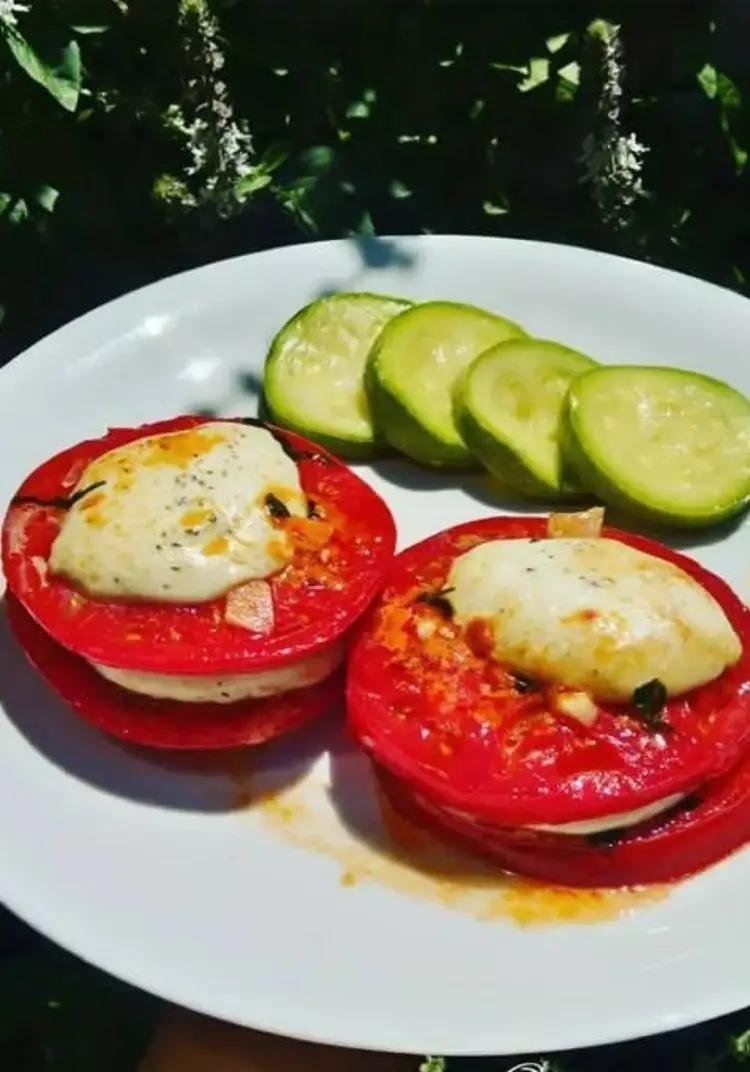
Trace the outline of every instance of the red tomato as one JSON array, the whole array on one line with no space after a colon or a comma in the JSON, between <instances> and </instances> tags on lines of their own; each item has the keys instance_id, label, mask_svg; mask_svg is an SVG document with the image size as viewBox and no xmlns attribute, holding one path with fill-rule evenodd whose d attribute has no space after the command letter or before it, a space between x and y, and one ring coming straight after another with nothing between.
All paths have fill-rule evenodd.
<instances>
[{"instance_id":1,"label":"red tomato","mask_svg":"<svg viewBox=\"0 0 750 1072\"><path fill-rule=\"evenodd\" d=\"M3 527L2 562L10 590L32 617L63 646L92 661L119 668L175 674L215 674L270 668L315 652L341 635L368 606L381 584L395 546L395 526L387 506L374 491L326 451L290 432L267 427L297 459L302 487L326 519L318 523L327 526L326 563L321 560L320 548L298 540L293 563L270 579L276 623L270 635L258 635L224 622L224 598L198 604L178 605L154 602L130 603L89 598L43 568L64 516L65 497L70 495L86 466L98 456L138 438L183 430L207 423L206 418L182 417L137 428L112 430L102 438L81 443L46 461L24 481L10 507Z\"/></svg>"},{"instance_id":2,"label":"red tomato","mask_svg":"<svg viewBox=\"0 0 750 1072\"><path fill-rule=\"evenodd\" d=\"M560 714L550 716L546 689L527 690L526 685L482 653L482 636L466 636L441 613L440 602L419 602L420 594L443 589L453 559L474 545L499 538L542 537L546 532L546 518L497 518L457 526L409 549L396 558L385 591L360 628L349 664L348 706L351 729L375 761L441 808L454 808L488 824L517 827L540 823L563 823L630 811L677 793L689 793L729 770L750 743L750 613L725 583L689 559L653 541L607 528L604 534L674 563L702 584L718 600L744 644L740 662L715 681L666 703L662 716L670 729L662 734L645 725L634 708L601 703L595 724L588 727Z\"/></svg>"},{"instance_id":3,"label":"red tomato","mask_svg":"<svg viewBox=\"0 0 750 1072\"><path fill-rule=\"evenodd\" d=\"M750 752L746 752L737 765L721 777L707 784L696 796L659 817L610 838L605 835L585 837L497 827L459 815L422 794L383 769L379 770L381 787L392 804L405 817L429 828L442 838L473 851L503 869L559 885L581 887L606 887L629 886L673 881L702 870L745 845L750 839Z\"/></svg>"},{"instance_id":4,"label":"red tomato","mask_svg":"<svg viewBox=\"0 0 750 1072\"><path fill-rule=\"evenodd\" d=\"M230 704L190 703L150 699L127 691L107 681L80 658L61 647L37 625L13 596L6 596L5 602L9 623L29 659L49 684L79 715L102 731L131 743L166 749L213 749L260 744L299 727L336 706L343 694L342 674L338 672L320 684L267 699L242 701Z\"/></svg>"}]
</instances>

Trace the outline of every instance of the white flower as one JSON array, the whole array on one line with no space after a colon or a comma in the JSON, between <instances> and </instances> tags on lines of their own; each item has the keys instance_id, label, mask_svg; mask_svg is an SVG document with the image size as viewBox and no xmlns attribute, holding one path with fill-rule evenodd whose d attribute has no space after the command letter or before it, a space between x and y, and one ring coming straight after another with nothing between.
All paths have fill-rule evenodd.
<instances>
[{"instance_id":1,"label":"white flower","mask_svg":"<svg viewBox=\"0 0 750 1072\"><path fill-rule=\"evenodd\" d=\"M17 22L16 14L28 12L30 4L23 4L14 2L14 0L0 0L0 23L4 23L7 26L15 26Z\"/></svg>"},{"instance_id":2,"label":"white flower","mask_svg":"<svg viewBox=\"0 0 750 1072\"><path fill-rule=\"evenodd\" d=\"M191 72L186 81L186 93L183 103L171 105L164 116L167 127L184 139L188 159L183 173L196 204L213 203L220 215L229 216L241 206L234 192L240 180L252 171L253 143L245 122L236 119L227 84L217 74L225 67L225 57L220 44L220 26L207 0L180 0L179 20L183 35L183 47Z\"/></svg>"},{"instance_id":3,"label":"white flower","mask_svg":"<svg viewBox=\"0 0 750 1072\"><path fill-rule=\"evenodd\" d=\"M635 133L623 134L621 113L625 70L623 62L619 26L597 19L589 28L589 33L601 48L601 92L599 104L600 123L596 132L588 135L583 143L581 161L584 167L583 181L591 183L595 201L605 222L619 229L626 228L631 221L632 210L638 199L645 196L641 175L642 157L649 149L640 142Z\"/></svg>"}]
</instances>

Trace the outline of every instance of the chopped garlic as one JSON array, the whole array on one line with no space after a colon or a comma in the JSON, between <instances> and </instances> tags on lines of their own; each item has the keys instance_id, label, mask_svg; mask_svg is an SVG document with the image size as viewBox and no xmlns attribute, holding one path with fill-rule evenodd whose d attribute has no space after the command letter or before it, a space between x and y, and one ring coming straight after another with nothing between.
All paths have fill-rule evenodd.
<instances>
[{"instance_id":1,"label":"chopped garlic","mask_svg":"<svg viewBox=\"0 0 750 1072\"><path fill-rule=\"evenodd\" d=\"M417 635L420 640L425 641L433 635L437 627L437 623L431 618L421 617L417 619L416 628Z\"/></svg>"},{"instance_id":2,"label":"chopped garlic","mask_svg":"<svg viewBox=\"0 0 750 1072\"><path fill-rule=\"evenodd\" d=\"M604 521L604 507L594 507L586 511L563 513L554 513L550 515L547 526L547 535L552 538L594 538L600 536Z\"/></svg>"},{"instance_id":3,"label":"chopped garlic","mask_svg":"<svg viewBox=\"0 0 750 1072\"><path fill-rule=\"evenodd\" d=\"M274 609L271 588L266 580L252 580L230 591L227 595L224 618L227 623L256 633L265 634L270 633L274 626Z\"/></svg>"},{"instance_id":4,"label":"chopped garlic","mask_svg":"<svg viewBox=\"0 0 750 1072\"><path fill-rule=\"evenodd\" d=\"M598 707L589 694L583 691L564 691L554 694L552 704L557 712L571 717L586 727L592 726L596 720L598 712Z\"/></svg>"}]
</instances>

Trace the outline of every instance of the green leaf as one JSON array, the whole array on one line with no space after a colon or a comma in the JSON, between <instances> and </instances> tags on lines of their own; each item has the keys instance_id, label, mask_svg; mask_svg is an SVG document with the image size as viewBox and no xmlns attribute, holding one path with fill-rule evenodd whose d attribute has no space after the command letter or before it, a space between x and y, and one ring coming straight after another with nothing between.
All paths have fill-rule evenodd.
<instances>
[{"instance_id":1,"label":"green leaf","mask_svg":"<svg viewBox=\"0 0 750 1072\"><path fill-rule=\"evenodd\" d=\"M413 196L413 191L401 181L395 178L389 185L389 192L391 197L397 200L407 199Z\"/></svg>"},{"instance_id":2,"label":"green leaf","mask_svg":"<svg viewBox=\"0 0 750 1072\"><path fill-rule=\"evenodd\" d=\"M106 25L79 25L72 25L71 29L75 32L82 35L96 35L105 33L109 31L110 27Z\"/></svg>"},{"instance_id":3,"label":"green leaf","mask_svg":"<svg viewBox=\"0 0 750 1072\"><path fill-rule=\"evenodd\" d=\"M748 151L738 143L735 137L727 130L727 139L735 166L735 170L737 174L741 174L744 170L748 159Z\"/></svg>"},{"instance_id":4,"label":"green leaf","mask_svg":"<svg viewBox=\"0 0 750 1072\"><path fill-rule=\"evenodd\" d=\"M558 81L555 94L557 101L568 101L573 99L577 93L580 83L580 63L573 61L558 70L557 75Z\"/></svg>"},{"instance_id":5,"label":"green leaf","mask_svg":"<svg viewBox=\"0 0 750 1072\"><path fill-rule=\"evenodd\" d=\"M12 202L12 195L6 192L0 192L0 215L1 217Z\"/></svg>"},{"instance_id":6,"label":"green leaf","mask_svg":"<svg viewBox=\"0 0 750 1072\"><path fill-rule=\"evenodd\" d=\"M503 61L494 61L490 63L491 69L498 70L508 71L520 74L526 75L528 71L528 67L501 62Z\"/></svg>"},{"instance_id":7,"label":"green leaf","mask_svg":"<svg viewBox=\"0 0 750 1072\"><path fill-rule=\"evenodd\" d=\"M369 212L365 211L353 231L353 234L366 237L374 237L376 233L374 223Z\"/></svg>"},{"instance_id":8,"label":"green leaf","mask_svg":"<svg viewBox=\"0 0 750 1072\"><path fill-rule=\"evenodd\" d=\"M716 92L716 97L725 109L735 109L740 107L742 102L741 92L735 83L726 74L719 72L717 77Z\"/></svg>"},{"instance_id":9,"label":"green leaf","mask_svg":"<svg viewBox=\"0 0 750 1072\"><path fill-rule=\"evenodd\" d=\"M28 219L30 214L26 200L22 198L18 198L14 202L7 213L7 218L10 223L15 225L23 222Z\"/></svg>"},{"instance_id":10,"label":"green leaf","mask_svg":"<svg viewBox=\"0 0 750 1072\"><path fill-rule=\"evenodd\" d=\"M549 37L545 42L546 47L550 53L555 53L564 47L570 37L570 33L563 33Z\"/></svg>"},{"instance_id":11,"label":"green leaf","mask_svg":"<svg viewBox=\"0 0 750 1072\"><path fill-rule=\"evenodd\" d=\"M750 1029L741 1034L733 1037L730 1044L731 1051L733 1055L743 1062L750 1060Z\"/></svg>"},{"instance_id":12,"label":"green leaf","mask_svg":"<svg viewBox=\"0 0 750 1072\"><path fill-rule=\"evenodd\" d=\"M35 202L42 208L49 213L53 213L59 194L59 190L47 184L41 184L35 191L33 197Z\"/></svg>"},{"instance_id":13,"label":"green leaf","mask_svg":"<svg viewBox=\"0 0 750 1072\"><path fill-rule=\"evenodd\" d=\"M706 63L697 74L697 80L706 95L712 99L716 96L718 79L717 71L713 65Z\"/></svg>"},{"instance_id":14,"label":"green leaf","mask_svg":"<svg viewBox=\"0 0 750 1072\"><path fill-rule=\"evenodd\" d=\"M697 80L706 95L711 99L717 99L726 109L735 109L741 106L742 100L741 92L735 82L727 75L717 70L713 65L706 63L697 74Z\"/></svg>"},{"instance_id":15,"label":"green leaf","mask_svg":"<svg viewBox=\"0 0 750 1072\"><path fill-rule=\"evenodd\" d=\"M236 183L234 193L238 200L243 200L248 197L253 193L268 186L272 181L272 176L268 171L262 168L255 168Z\"/></svg>"},{"instance_id":16,"label":"green leaf","mask_svg":"<svg viewBox=\"0 0 750 1072\"><path fill-rule=\"evenodd\" d=\"M260 164L269 171L272 172L282 165L289 157L292 148L289 142L279 141L271 144L260 157Z\"/></svg>"},{"instance_id":17,"label":"green leaf","mask_svg":"<svg viewBox=\"0 0 750 1072\"><path fill-rule=\"evenodd\" d=\"M619 29L618 26L602 18L596 18L587 27L588 34L606 44L610 43L613 37Z\"/></svg>"},{"instance_id":18,"label":"green leaf","mask_svg":"<svg viewBox=\"0 0 750 1072\"><path fill-rule=\"evenodd\" d=\"M503 198L498 201L492 201L488 199L483 202L483 210L487 215L494 216L506 215L510 209L508 202Z\"/></svg>"},{"instance_id":19,"label":"green leaf","mask_svg":"<svg viewBox=\"0 0 750 1072\"><path fill-rule=\"evenodd\" d=\"M45 88L63 108L71 112L76 110L81 84L80 50L76 41L70 41L63 50L59 62L53 66L46 63L40 58L26 39L12 26L3 23L2 33L11 52L19 65L29 77Z\"/></svg>"},{"instance_id":20,"label":"green leaf","mask_svg":"<svg viewBox=\"0 0 750 1072\"><path fill-rule=\"evenodd\" d=\"M323 145L314 146L302 152L299 159L301 170L306 173L321 174L327 170L333 165L335 158L335 152L331 147Z\"/></svg>"},{"instance_id":21,"label":"green leaf","mask_svg":"<svg viewBox=\"0 0 750 1072\"><path fill-rule=\"evenodd\" d=\"M524 93L534 89L548 80L550 67L549 59L545 57L532 57L529 61L527 77L518 85L518 91Z\"/></svg>"},{"instance_id":22,"label":"green leaf","mask_svg":"<svg viewBox=\"0 0 750 1072\"><path fill-rule=\"evenodd\" d=\"M377 94L374 89L368 88L363 93L361 98L350 103L345 112L346 118L369 118L372 111L373 107L377 100Z\"/></svg>"}]
</instances>

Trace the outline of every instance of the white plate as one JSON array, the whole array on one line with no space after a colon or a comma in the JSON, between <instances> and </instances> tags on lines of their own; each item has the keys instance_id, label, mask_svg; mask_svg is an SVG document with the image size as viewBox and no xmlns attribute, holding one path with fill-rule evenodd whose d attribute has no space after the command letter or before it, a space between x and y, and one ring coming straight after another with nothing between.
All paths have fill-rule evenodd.
<instances>
[{"instance_id":1,"label":"white plate","mask_svg":"<svg viewBox=\"0 0 750 1072\"><path fill-rule=\"evenodd\" d=\"M376 846L383 841L365 767L329 725L241 761L175 762L117 745L77 720L59 705L26 667L2 623L0 690L0 893L12 909L55 940L116 975L186 1006L274 1032L378 1049L457 1054L537 1051L602 1043L675 1028L750 1004L747 919L750 854L740 854L658 901L639 903L609 921L521 928L506 911L513 893L471 887L475 879L442 881L391 862ZM750 302L693 279L602 254L536 243L455 237L313 244L231 260L166 280L107 305L40 342L0 373L0 502L5 502L26 472L50 453L113 424L132 424L208 405L225 413L254 412L264 351L275 329L300 306L329 289L353 289L476 302L521 322L534 334L558 339L606 361L674 364L711 373L750 393ZM364 472L396 512L402 546L450 524L498 511L478 482L424 473L406 464L389 463ZM750 598L746 524L681 542ZM248 808L239 798L285 784L291 801ZM334 760L318 753L327 740Z\"/></svg>"}]
</instances>

